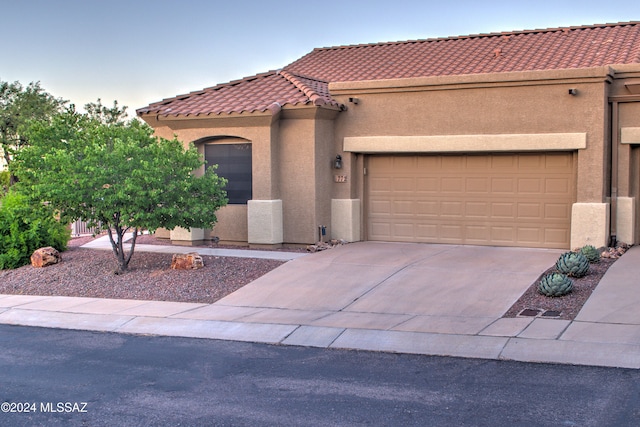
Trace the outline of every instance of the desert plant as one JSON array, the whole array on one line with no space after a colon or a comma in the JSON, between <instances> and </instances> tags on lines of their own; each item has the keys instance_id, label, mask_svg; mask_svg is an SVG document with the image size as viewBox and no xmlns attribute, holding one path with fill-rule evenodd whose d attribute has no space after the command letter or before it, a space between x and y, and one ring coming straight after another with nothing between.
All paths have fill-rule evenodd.
<instances>
[{"instance_id":1,"label":"desert plant","mask_svg":"<svg viewBox=\"0 0 640 427\"><path fill-rule=\"evenodd\" d=\"M11 191L0 201L0 269L18 268L29 263L31 254L40 247L51 246L60 251L64 250L70 237L69 228L55 219L53 211L45 206L31 206L26 203L26 197Z\"/></svg>"},{"instance_id":2,"label":"desert plant","mask_svg":"<svg viewBox=\"0 0 640 427\"><path fill-rule=\"evenodd\" d=\"M589 261L581 252L566 252L560 256L556 263L556 268L559 272L568 276L579 278L585 276L589 270Z\"/></svg>"},{"instance_id":3,"label":"desert plant","mask_svg":"<svg viewBox=\"0 0 640 427\"><path fill-rule=\"evenodd\" d=\"M573 287L573 281L565 274L554 272L543 277L538 284L538 291L542 294L551 297L556 297L564 295L572 291Z\"/></svg>"},{"instance_id":4,"label":"desert plant","mask_svg":"<svg viewBox=\"0 0 640 427\"><path fill-rule=\"evenodd\" d=\"M581 253L587 258L590 263L595 263L599 262L600 258L600 254L599 252L594 246L590 245L585 245L580 249L580 253Z\"/></svg>"}]
</instances>

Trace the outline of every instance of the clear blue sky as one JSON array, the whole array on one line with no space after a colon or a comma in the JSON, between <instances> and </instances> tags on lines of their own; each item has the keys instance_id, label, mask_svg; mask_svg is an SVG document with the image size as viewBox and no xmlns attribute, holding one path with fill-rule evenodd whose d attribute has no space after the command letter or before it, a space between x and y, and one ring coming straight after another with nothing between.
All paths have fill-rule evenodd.
<instances>
[{"instance_id":1,"label":"clear blue sky","mask_svg":"<svg viewBox=\"0 0 640 427\"><path fill-rule=\"evenodd\" d=\"M129 107L129 112L155 101L281 67L302 56L316 47L463 35L491 32L640 20L640 0L621 0L614 2L583 0L522 0L500 1L462 0L448 2L425 0L283 0L279 1L257 0L0 0L1 21L0 26L0 81L41 82L43 88L54 95L71 101L80 107L99 98L109 106L114 100Z\"/></svg>"}]
</instances>

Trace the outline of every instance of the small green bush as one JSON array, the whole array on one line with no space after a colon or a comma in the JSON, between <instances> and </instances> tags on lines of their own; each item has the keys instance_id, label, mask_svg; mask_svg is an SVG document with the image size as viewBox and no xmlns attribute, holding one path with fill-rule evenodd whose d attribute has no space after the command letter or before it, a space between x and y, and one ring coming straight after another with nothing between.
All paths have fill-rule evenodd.
<instances>
[{"instance_id":1,"label":"small green bush","mask_svg":"<svg viewBox=\"0 0 640 427\"><path fill-rule=\"evenodd\" d=\"M25 197L15 192L11 191L0 200L0 269L13 269L29 264L31 254L40 247L52 246L59 251L65 250L70 237L70 231L66 224L62 224L56 220L51 209L41 206L30 206L27 202Z\"/></svg>"},{"instance_id":2,"label":"small green bush","mask_svg":"<svg viewBox=\"0 0 640 427\"><path fill-rule=\"evenodd\" d=\"M8 191L10 180L10 175L8 171L0 171L0 198L2 198Z\"/></svg>"},{"instance_id":3,"label":"small green bush","mask_svg":"<svg viewBox=\"0 0 640 427\"><path fill-rule=\"evenodd\" d=\"M594 246L590 245L585 245L580 249L580 253L581 253L587 258L590 263L595 263L599 262L600 258L600 254L596 248Z\"/></svg>"}]
</instances>

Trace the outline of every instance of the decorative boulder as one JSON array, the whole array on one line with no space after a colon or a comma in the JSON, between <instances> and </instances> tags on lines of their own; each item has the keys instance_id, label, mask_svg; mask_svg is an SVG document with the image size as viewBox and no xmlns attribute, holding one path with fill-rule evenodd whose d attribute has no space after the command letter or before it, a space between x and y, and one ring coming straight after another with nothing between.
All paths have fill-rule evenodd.
<instances>
[{"instance_id":1,"label":"decorative boulder","mask_svg":"<svg viewBox=\"0 0 640 427\"><path fill-rule=\"evenodd\" d=\"M53 247L44 247L38 249L32 254L30 258L32 266L38 268L45 267L53 264L57 264L61 259L59 252Z\"/></svg>"},{"instance_id":2,"label":"decorative boulder","mask_svg":"<svg viewBox=\"0 0 640 427\"><path fill-rule=\"evenodd\" d=\"M172 258L171 269L185 270L192 269L198 269L204 267L204 263L202 258L196 251L191 253L181 254L174 254Z\"/></svg>"}]
</instances>

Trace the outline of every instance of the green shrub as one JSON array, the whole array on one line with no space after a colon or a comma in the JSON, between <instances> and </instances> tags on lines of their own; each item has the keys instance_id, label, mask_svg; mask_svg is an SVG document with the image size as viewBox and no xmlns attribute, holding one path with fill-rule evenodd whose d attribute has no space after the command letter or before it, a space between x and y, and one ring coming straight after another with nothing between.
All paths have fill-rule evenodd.
<instances>
[{"instance_id":1,"label":"green shrub","mask_svg":"<svg viewBox=\"0 0 640 427\"><path fill-rule=\"evenodd\" d=\"M595 263L599 262L600 258L600 254L596 248L594 246L590 245L585 245L580 249L580 253L581 253L587 258L590 263Z\"/></svg>"},{"instance_id":2,"label":"green shrub","mask_svg":"<svg viewBox=\"0 0 640 427\"><path fill-rule=\"evenodd\" d=\"M8 171L0 171L0 198L2 198L8 191L10 179L10 175Z\"/></svg>"},{"instance_id":3,"label":"green shrub","mask_svg":"<svg viewBox=\"0 0 640 427\"><path fill-rule=\"evenodd\" d=\"M30 206L27 202L25 197L12 191L0 200L0 269L10 269L29 264L31 254L40 247L51 246L60 251L65 250L70 237L70 231L66 224L62 224L54 218L53 211L43 206Z\"/></svg>"}]
</instances>

